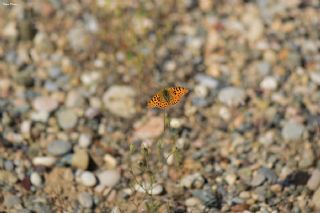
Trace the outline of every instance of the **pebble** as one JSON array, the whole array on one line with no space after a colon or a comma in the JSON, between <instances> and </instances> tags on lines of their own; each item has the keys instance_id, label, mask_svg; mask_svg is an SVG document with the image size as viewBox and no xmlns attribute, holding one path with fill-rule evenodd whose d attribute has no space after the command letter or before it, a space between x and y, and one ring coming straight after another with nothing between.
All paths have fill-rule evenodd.
<instances>
[{"instance_id":1,"label":"pebble","mask_svg":"<svg viewBox=\"0 0 320 213\"><path fill-rule=\"evenodd\" d=\"M307 168L313 165L314 162L316 158L312 149L310 148L305 148L303 153L302 158L299 162L299 167L303 169L303 168Z\"/></svg>"},{"instance_id":2,"label":"pebble","mask_svg":"<svg viewBox=\"0 0 320 213\"><path fill-rule=\"evenodd\" d=\"M57 116L58 123L60 127L66 130L69 129L74 128L77 123L78 118L77 115L74 110L70 109L63 109L58 111Z\"/></svg>"},{"instance_id":3,"label":"pebble","mask_svg":"<svg viewBox=\"0 0 320 213\"><path fill-rule=\"evenodd\" d=\"M246 95L244 90L240 88L232 87L226 87L220 91L218 97L219 101L220 101L230 107L233 106L237 106L243 104L244 104L245 99Z\"/></svg>"},{"instance_id":4,"label":"pebble","mask_svg":"<svg viewBox=\"0 0 320 213\"><path fill-rule=\"evenodd\" d=\"M67 97L65 103L65 104L68 108L79 107L83 106L85 101L82 95L79 91L75 90L70 90L72 91L68 92Z\"/></svg>"},{"instance_id":5,"label":"pebble","mask_svg":"<svg viewBox=\"0 0 320 213\"><path fill-rule=\"evenodd\" d=\"M55 164L56 160L56 158L51 156L41 156L33 158L33 164L37 166L42 166L51 167Z\"/></svg>"},{"instance_id":6,"label":"pebble","mask_svg":"<svg viewBox=\"0 0 320 213\"><path fill-rule=\"evenodd\" d=\"M251 182L251 186L255 187L260 185L264 182L266 178L261 172L257 172L253 177L252 181Z\"/></svg>"},{"instance_id":7,"label":"pebble","mask_svg":"<svg viewBox=\"0 0 320 213\"><path fill-rule=\"evenodd\" d=\"M46 123L47 122L49 117L49 113L44 111L41 111L37 112L32 112L31 114L31 118L33 121Z\"/></svg>"},{"instance_id":8,"label":"pebble","mask_svg":"<svg viewBox=\"0 0 320 213\"><path fill-rule=\"evenodd\" d=\"M36 172L32 172L34 173L31 173L30 178L30 180L33 185L38 187L42 185L42 179L40 175Z\"/></svg>"},{"instance_id":9,"label":"pebble","mask_svg":"<svg viewBox=\"0 0 320 213\"><path fill-rule=\"evenodd\" d=\"M145 183L140 184L136 184L135 187L135 189L137 192L146 193L153 195L160 195L163 191L164 190L162 185L158 184L152 184L152 185L149 183L143 182Z\"/></svg>"},{"instance_id":10,"label":"pebble","mask_svg":"<svg viewBox=\"0 0 320 213\"><path fill-rule=\"evenodd\" d=\"M7 184L11 185L16 183L18 179L17 176L10 172L5 170L0 170L0 183L5 184Z\"/></svg>"},{"instance_id":11,"label":"pebble","mask_svg":"<svg viewBox=\"0 0 320 213\"><path fill-rule=\"evenodd\" d=\"M48 153L54 155L54 156L58 156L63 155L71 151L72 147L71 143L67 141L57 140L52 142L48 145Z\"/></svg>"},{"instance_id":12,"label":"pebble","mask_svg":"<svg viewBox=\"0 0 320 213\"><path fill-rule=\"evenodd\" d=\"M77 51L88 50L88 49L92 43L92 39L87 30L86 31L82 25L77 25L74 27L70 28L69 32L68 32L67 36L69 43L73 50Z\"/></svg>"},{"instance_id":13,"label":"pebble","mask_svg":"<svg viewBox=\"0 0 320 213\"><path fill-rule=\"evenodd\" d=\"M96 182L96 178L95 176L92 172L86 171L81 174L81 178L80 178L83 185L90 187L95 186L97 181Z\"/></svg>"},{"instance_id":14,"label":"pebble","mask_svg":"<svg viewBox=\"0 0 320 213\"><path fill-rule=\"evenodd\" d=\"M226 182L230 185L232 185L236 182L237 176L234 174L227 174L225 178Z\"/></svg>"},{"instance_id":15,"label":"pebble","mask_svg":"<svg viewBox=\"0 0 320 213\"><path fill-rule=\"evenodd\" d=\"M113 156L109 154L105 154L104 156L104 160L106 164L108 169L114 169L117 165L117 161Z\"/></svg>"},{"instance_id":16,"label":"pebble","mask_svg":"<svg viewBox=\"0 0 320 213\"><path fill-rule=\"evenodd\" d=\"M275 90L277 87L277 80L275 78L271 76L267 76L267 78L266 76L260 84L260 87L265 90Z\"/></svg>"},{"instance_id":17,"label":"pebble","mask_svg":"<svg viewBox=\"0 0 320 213\"><path fill-rule=\"evenodd\" d=\"M282 129L282 133L281 131L282 137L286 140L299 140L301 138L304 131L304 126L302 124L294 122L295 121L289 121L288 123L287 121Z\"/></svg>"},{"instance_id":18,"label":"pebble","mask_svg":"<svg viewBox=\"0 0 320 213\"><path fill-rule=\"evenodd\" d=\"M100 185L106 186L108 187L112 187L116 185L120 180L121 177L119 172L116 170L105 170L97 175L97 176L99 180Z\"/></svg>"},{"instance_id":19,"label":"pebble","mask_svg":"<svg viewBox=\"0 0 320 213\"><path fill-rule=\"evenodd\" d=\"M136 93L133 87L126 86L115 85L111 87L104 93L103 97L103 101L105 106L111 113L120 117L127 118L129 118L133 116L136 112L135 103L135 99Z\"/></svg>"},{"instance_id":20,"label":"pebble","mask_svg":"<svg viewBox=\"0 0 320 213\"><path fill-rule=\"evenodd\" d=\"M313 82L318 85L320 85L320 71L316 72L312 72L310 73L310 77Z\"/></svg>"},{"instance_id":21,"label":"pebble","mask_svg":"<svg viewBox=\"0 0 320 213\"><path fill-rule=\"evenodd\" d=\"M92 195L87 192L81 192L78 196L78 200L81 205L86 208L92 208L94 203L93 204L93 199Z\"/></svg>"},{"instance_id":22,"label":"pebble","mask_svg":"<svg viewBox=\"0 0 320 213\"><path fill-rule=\"evenodd\" d=\"M58 102L54 99L50 97L42 96L34 99L33 104L34 109L40 112L44 112L49 113L53 111L58 107Z\"/></svg>"},{"instance_id":23,"label":"pebble","mask_svg":"<svg viewBox=\"0 0 320 213\"><path fill-rule=\"evenodd\" d=\"M88 148L91 145L92 141L92 135L84 133L81 133L79 137L79 141L78 142L80 147L84 148Z\"/></svg>"},{"instance_id":24,"label":"pebble","mask_svg":"<svg viewBox=\"0 0 320 213\"><path fill-rule=\"evenodd\" d=\"M320 210L320 201L319 203L320 199L320 186L314 193L312 197L312 203L314 204L315 208Z\"/></svg>"},{"instance_id":25,"label":"pebble","mask_svg":"<svg viewBox=\"0 0 320 213\"><path fill-rule=\"evenodd\" d=\"M201 174L199 173L193 173L195 174L188 175L182 178L180 182L180 184L182 187L191 188L195 186L197 186L197 188L201 188L205 182L205 180Z\"/></svg>"},{"instance_id":26,"label":"pebble","mask_svg":"<svg viewBox=\"0 0 320 213\"><path fill-rule=\"evenodd\" d=\"M209 208L220 208L222 204L222 201L220 197L215 193L210 192L212 191L202 190L194 190L191 192L193 196L201 200L204 205Z\"/></svg>"},{"instance_id":27,"label":"pebble","mask_svg":"<svg viewBox=\"0 0 320 213\"><path fill-rule=\"evenodd\" d=\"M309 179L307 183L307 187L311 190L313 191L317 189L320 185L320 171L319 169L315 169L312 173L310 178Z\"/></svg>"},{"instance_id":28,"label":"pebble","mask_svg":"<svg viewBox=\"0 0 320 213\"><path fill-rule=\"evenodd\" d=\"M21 204L21 200L18 196L14 195L13 195L8 194L4 196L4 200L3 204L8 208L16 207L20 205Z\"/></svg>"},{"instance_id":29,"label":"pebble","mask_svg":"<svg viewBox=\"0 0 320 213\"><path fill-rule=\"evenodd\" d=\"M81 169L82 170L86 170L88 168L89 164L89 160L90 160L88 152L84 149L77 149L73 155L71 161L71 165L75 168Z\"/></svg>"},{"instance_id":30,"label":"pebble","mask_svg":"<svg viewBox=\"0 0 320 213\"><path fill-rule=\"evenodd\" d=\"M4 162L4 168L8 171L12 171L14 169L14 165L12 161L10 160L8 160Z\"/></svg>"},{"instance_id":31,"label":"pebble","mask_svg":"<svg viewBox=\"0 0 320 213\"><path fill-rule=\"evenodd\" d=\"M161 135L161 134L164 130L164 122L163 117L159 116L152 116L154 117L150 117L147 121L140 124L136 125L133 137L135 139L145 140L146 139L155 138Z\"/></svg>"},{"instance_id":32,"label":"pebble","mask_svg":"<svg viewBox=\"0 0 320 213\"><path fill-rule=\"evenodd\" d=\"M195 80L201 85L211 89L216 89L218 87L219 83L217 80L210 76L203 74L198 74L195 76Z\"/></svg>"}]
</instances>

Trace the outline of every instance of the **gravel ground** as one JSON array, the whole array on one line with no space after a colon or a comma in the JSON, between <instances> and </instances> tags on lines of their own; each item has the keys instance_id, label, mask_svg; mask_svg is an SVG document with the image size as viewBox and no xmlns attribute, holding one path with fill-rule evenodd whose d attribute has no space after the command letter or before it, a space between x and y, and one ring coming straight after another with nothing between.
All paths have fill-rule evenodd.
<instances>
[{"instance_id":1,"label":"gravel ground","mask_svg":"<svg viewBox=\"0 0 320 213\"><path fill-rule=\"evenodd\" d=\"M37 212L173 212L177 213L226 212L290 212L320 212L320 4L318 0L221 1L217 0L128 0L122 1L100 0L85 0L79 1L57 0L43 1L33 0L25 1L1 1L0 11L0 109L0 212ZM183 86L191 90L180 103L164 111L147 109L146 103L159 89L170 86Z\"/></svg>"}]
</instances>

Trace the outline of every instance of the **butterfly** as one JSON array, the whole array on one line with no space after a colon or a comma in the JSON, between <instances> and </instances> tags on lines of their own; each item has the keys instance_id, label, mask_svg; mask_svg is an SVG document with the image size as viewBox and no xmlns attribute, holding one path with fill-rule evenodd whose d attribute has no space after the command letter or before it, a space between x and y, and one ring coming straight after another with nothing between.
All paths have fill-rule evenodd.
<instances>
[{"instance_id":1,"label":"butterfly","mask_svg":"<svg viewBox=\"0 0 320 213\"><path fill-rule=\"evenodd\" d=\"M159 108L163 109L178 103L181 99L183 95L184 95L189 91L187 88L181 87L168 87L170 88L165 88L157 93L149 100L148 104L148 108Z\"/></svg>"}]
</instances>

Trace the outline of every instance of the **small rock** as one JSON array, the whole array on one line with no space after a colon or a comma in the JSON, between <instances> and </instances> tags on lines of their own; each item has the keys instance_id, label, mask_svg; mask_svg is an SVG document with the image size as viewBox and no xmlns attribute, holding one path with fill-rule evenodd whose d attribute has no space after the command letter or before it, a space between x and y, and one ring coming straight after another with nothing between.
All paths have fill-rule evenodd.
<instances>
[{"instance_id":1,"label":"small rock","mask_svg":"<svg viewBox=\"0 0 320 213\"><path fill-rule=\"evenodd\" d=\"M234 212L243 212L248 209L249 209L250 206L247 204L243 203L241 204L237 204L231 207L231 211Z\"/></svg>"},{"instance_id":2,"label":"small rock","mask_svg":"<svg viewBox=\"0 0 320 213\"><path fill-rule=\"evenodd\" d=\"M11 185L16 183L18 179L17 176L10 172L5 170L0 170L0 184L7 184Z\"/></svg>"},{"instance_id":3,"label":"small rock","mask_svg":"<svg viewBox=\"0 0 320 213\"><path fill-rule=\"evenodd\" d=\"M51 156L44 156L42 157L35 157L33 160L33 164L37 166L42 166L51 167L55 164L56 160L57 159Z\"/></svg>"},{"instance_id":4,"label":"small rock","mask_svg":"<svg viewBox=\"0 0 320 213\"><path fill-rule=\"evenodd\" d=\"M37 172L33 172L32 174L31 172L30 179L31 183L35 186L39 186L37 187L41 186L42 182L42 178L41 177Z\"/></svg>"},{"instance_id":5,"label":"small rock","mask_svg":"<svg viewBox=\"0 0 320 213\"><path fill-rule=\"evenodd\" d=\"M260 87L265 90L275 90L277 87L277 81L274 77L270 76L267 77L266 76L260 84Z\"/></svg>"},{"instance_id":6,"label":"small rock","mask_svg":"<svg viewBox=\"0 0 320 213\"><path fill-rule=\"evenodd\" d=\"M43 96L41 97L36 97L38 98L34 99L33 104L34 109L40 112L45 112L49 113L53 111L58 107L58 103L55 99L48 97Z\"/></svg>"},{"instance_id":7,"label":"small rock","mask_svg":"<svg viewBox=\"0 0 320 213\"><path fill-rule=\"evenodd\" d=\"M71 143L66 141L57 140L52 142L48 145L48 153L53 155L58 156L63 155L71 151L72 147Z\"/></svg>"},{"instance_id":8,"label":"small rock","mask_svg":"<svg viewBox=\"0 0 320 213\"><path fill-rule=\"evenodd\" d=\"M150 183L143 183L140 185L141 184L136 184L135 186L135 190L142 193L147 193L153 195L160 195L163 191L163 187L159 184L155 184L151 185Z\"/></svg>"},{"instance_id":9,"label":"small rock","mask_svg":"<svg viewBox=\"0 0 320 213\"><path fill-rule=\"evenodd\" d=\"M135 98L136 94L134 89L132 88L133 87L116 85L111 87L104 93L103 97L103 101L106 108L112 113L120 117L126 118L130 118L131 117L136 113L135 102Z\"/></svg>"},{"instance_id":10,"label":"small rock","mask_svg":"<svg viewBox=\"0 0 320 213\"><path fill-rule=\"evenodd\" d=\"M260 75L265 76L268 74L269 74L271 67L271 66L268 62L262 61L257 64L257 68L260 74Z\"/></svg>"},{"instance_id":11,"label":"small rock","mask_svg":"<svg viewBox=\"0 0 320 213\"><path fill-rule=\"evenodd\" d=\"M192 197L191 198L187 198L185 201L185 205L189 207L197 206L201 204L201 202L198 198Z\"/></svg>"},{"instance_id":12,"label":"small rock","mask_svg":"<svg viewBox=\"0 0 320 213\"><path fill-rule=\"evenodd\" d=\"M264 182L266 178L262 173L258 172L254 175L254 176L251 182L251 186L255 187L260 185Z\"/></svg>"},{"instance_id":13,"label":"small rock","mask_svg":"<svg viewBox=\"0 0 320 213\"><path fill-rule=\"evenodd\" d=\"M270 183L274 183L276 182L278 178L274 171L268 168L264 167L263 167L258 170L258 171L254 176L251 182L251 185L255 187L260 185L266 180Z\"/></svg>"},{"instance_id":14,"label":"small rock","mask_svg":"<svg viewBox=\"0 0 320 213\"><path fill-rule=\"evenodd\" d=\"M234 174L230 174L226 175L225 179L226 181L229 185L233 185L235 182L237 178L238 177Z\"/></svg>"},{"instance_id":15,"label":"small rock","mask_svg":"<svg viewBox=\"0 0 320 213\"><path fill-rule=\"evenodd\" d=\"M86 171L82 173L81 176L81 180L82 184L86 186L91 187L96 185L96 178L93 173L89 172L90 171Z\"/></svg>"},{"instance_id":16,"label":"small rock","mask_svg":"<svg viewBox=\"0 0 320 213\"><path fill-rule=\"evenodd\" d=\"M304 126L301 124L291 121L287 122L286 122L283 128L281 134L282 132L282 137L286 140L297 140L301 138L304 131Z\"/></svg>"},{"instance_id":17,"label":"small rock","mask_svg":"<svg viewBox=\"0 0 320 213\"><path fill-rule=\"evenodd\" d=\"M240 88L232 87L226 87L220 91L218 97L221 102L229 106L237 106L244 103L246 95L244 90Z\"/></svg>"},{"instance_id":18,"label":"small rock","mask_svg":"<svg viewBox=\"0 0 320 213\"><path fill-rule=\"evenodd\" d=\"M282 181L282 185L284 186L295 185L303 185L307 184L308 181L310 176L307 172L301 171L297 171L293 172L286 177L285 180Z\"/></svg>"},{"instance_id":19,"label":"small rock","mask_svg":"<svg viewBox=\"0 0 320 213\"><path fill-rule=\"evenodd\" d=\"M74 128L77 123L78 118L77 115L74 110L68 109L63 109L65 110L60 110L57 114L57 118L59 126L64 129L69 129Z\"/></svg>"},{"instance_id":20,"label":"small rock","mask_svg":"<svg viewBox=\"0 0 320 213\"><path fill-rule=\"evenodd\" d=\"M320 185L320 171L319 169L315 169L312 173L312 174L310 178L307 183L307 187L311 190L313 191L317 189Z\"/></svg>"},{"instance_id":21,"label":"small rock","mask_svg":"<svg viewBox=\"0 0 320 213\"><path fill-rule=\"evenodd\" d=\"M199 186L196 188L201 188L205 182L205 180L200 173L193 173L195 174L188 175L182 178L181 182L180 180L180 185L187 188L191 188L195 186Z\"/></svg>"},{"instance_id":22,"label":"small rock","mask_svg":"<svg viewBox=\"0 0 320 213\"><path fill-rule=\"evenodd\" d=\"M320 188L318 188L313 195L312 199L312 203L313 203L316 209L320 209L320 201L319 203L320 199Z\"/></svg>"},{"instance_id":23,"label":"small rock","mask_svg":"<svg viewBox=\"0 0 320 213\"><path fill-rule=\"evenodd\" d=\"M17 206L21 204L21 200L18 196L14 195L13 195L7 194L9 195L5 195L4 198L4 205L8 208L16 207Z\"/></svg>"},{"instance_id":24,"label":"small rock","mask_svg":"<svg viewBox=\"0 0 320 213\"><path fill-rule=\"evenodd\" d=\"M33 121L46 123L47 122L49 117L49 113L44 111L38 111L40 112L36 111L38 112L32 112L31 114L31 118Z\"/></svg>"},{"instance_id":25,"label":"small rock","mask_svg":"<svg viewBox=\"0 0 320 213\"><path fill-rule=\"evenodd\" d=\"M89 134L81 133L80 137L79 138L79 146L85 148L89 147L91 145L92 141L92 136Z\"/></svg>"},{"instance_id":26,"label":"small rock","mask_svg":"<svg viewBox=\"0 0 320 213\"><path fill-rule=\"evenodd\" d=\"M87 192L81 192L78 196L78 200L81 205L86 208L92 208L93 204L93 197Z\"/></svg>"},{"instance_id":27,"label":"small rock","mask_svg":"<svg viewBox=\"0 0 320 213\"><path fill-rule=\"evenodd\" d=\"M315 158L313 150L310 148L306 148L303 152L302 158L299 162L299 167L304 169L309 167L313 165L313 163L315 160Z\"/></svg>"},{"instance_id":28,"label":"small rock","mask_svg":"<svg viewBox=\"0 0 320 213\"><path fill-rule=\"evenodd\" d=\"M14 165L12 161L10 160L8 160L4 162L4 168L8 171L12 171L14 169Z\"/></svg>"},{"instance_id":29,"label":"small rock","mask_svg":"<svg viewBox=\"0 0 320 213\"><path fill-rule=\"evenodd\" d=\"M65 105L70 108L77 107L81 107L84 103L85 100L84 99L80 92L76 90L73 90L69 92L68 93L66 100Z\"/></svg>"},{"instance_id":30,"label":"small rock","mask_svg":"<svg viewBox=\"0 0 320 213\"><path fill-rule=\"evenodd\" d=\"M136 127L135 130L133 137L135 139L145 140L146 139L155 138L159 136L160 136L164 129L164 122L162 117L160 116L154 117L156 116L152 117L146 122Z\"/></svg>"},{"instance_id":31,"label":"small rock","mask_svg":"<svg viewBox=\"0 0 320 213\"><path fill-rule=\"evenodd\" d=\"M217 88L219 83L218 82L218 81L210 76L203 74L197 74L195 77L195 79L199 84L208 88L213 89Z\"/></svg>"},{"instance_id":32,"label":"small rock","mask_svg":"<svg viewBox=\"0 0 320 213\"><path fill-rule=\"evenodd\" d=\"M320 72L319 71L317 72L311 72L310 75L311 80L318 85L320 85Z\"/></svg>"},{"instance_id":33,"label":"small rock","mask_svg":"<svg viewBox=\"0 0 320 213\"><path fill-rule=\"evenodd\" d=\"M78 149L74 154L72 157L71 164L74 167L80 169L85 170L87 169L89 165L89 161L90 159L88 154L86 150L82 149Z\"/></svg>"},{"instance_id":34,"label":"small rock","mask_svg":"<svg viewBox=\"0 0 320 213\"><path fill-rule=\"evenodd\" d=\"M193 196L201 200L204 205L209 208L215 208L220 209L222 204L222 197L216 193L213 193L209 191L205 190L194 190L191 192Z\"/></svg>"},{"instance_id":35,"label":"small rock","mask_svg":"<svg viewBox=\"0 0 320 213\"><path fill-rule=\"evenodd\" d=\"M107 153L104 157L104 160L107 165L108 168L110 169L114 169L117 165L117 161L112 155L108 154Z\"/></svg>"},{"instance_id":36,"label":"small rock","mask_svg":"<svg viewBox=\"0 0 320 213\"><path fill-rule=\"evenodd\" d=\"M111 187L115 186L120 180L120 173L116 170L106 170L97 175L100 183L101 185Z\"/></svg>"}]
</instances>

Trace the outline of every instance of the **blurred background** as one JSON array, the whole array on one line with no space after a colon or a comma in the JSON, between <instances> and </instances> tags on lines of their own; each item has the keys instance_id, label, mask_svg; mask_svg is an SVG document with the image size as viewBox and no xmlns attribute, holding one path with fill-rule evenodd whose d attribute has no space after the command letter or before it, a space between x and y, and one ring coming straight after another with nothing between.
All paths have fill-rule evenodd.
<instances>
[{"instance_id":1,"label":"blurred background","mask_svg":"<svg viewBox=\"0 0 320 213\"><path fill-rule=\"evenodd\" d=\"M320 207L320 22L320 4L318 0L151 0L28 0L0 0L0 211L16 212L180 212L316 212ZM167 110L170 121L169 129L164 132L163 112L159 110L147 110L146 103L157 91L170 86L183 86L191 90L180 103ZM152 147L160 137L166 146L160 154L167 157L165 162L158 161L154 154L147 160L156 183L151 185L144 171L131 171L144 156L140 146ZM179 162L170 152L173 147L179 151ZM159 205L152 211L147 207L150 203ZM136 149L129 151L132 144Z\"/></svg>"}]
</instances>

